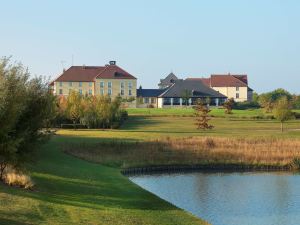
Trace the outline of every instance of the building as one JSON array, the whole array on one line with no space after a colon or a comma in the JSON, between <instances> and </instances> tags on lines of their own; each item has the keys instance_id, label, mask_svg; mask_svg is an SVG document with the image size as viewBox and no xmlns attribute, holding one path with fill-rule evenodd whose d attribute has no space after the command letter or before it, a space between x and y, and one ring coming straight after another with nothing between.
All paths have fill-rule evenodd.
<instances>
[{"instance_id":1,"label":"building","mask_svg":"<svg viewBox=\"0 0 300 225\"><path fill-rule=\"evenodd\" d=\"M110 61L108 65L102 66L72 66L68 69L63 72L58 78L51 82L52 90L54 95L59 95L68 96L71 91L77 91L81 94L86 95L108 95L113 98L120 95L123 98L127 99L132 98L136 98L136 94L137 80L135 77L116 65L116 61ZM128 103L128 107L136 107L136 100Z\"/></svg>"},{"instance_id":2,"label":"building","mask_svg":"<svg viewBox=\"0 0 300 225\"><path fill-rule=\"evenodd\" d=\"M169 87L177 80L178 80L177 76L173 73L171 72L168 76L163 79L160 79L160 83L158 85L159 89L165 89Z\"/></svg>"},{"instance_id":3,"label":"building","mask_svg":"<svg viewBox=\"0 0 300 225\"><path fill-rule=\"evenodd\" d=\"M252 101L253 91L248 85L248 76L246 75L233 75L229 73L230 74L218 74L220 75L214 74L209 77L211 78L187 78L190 80L200 80L208 86L221 93L229 98L233 98L235 102L239 102Z\"/></svg>"},{"instance_id":4,"label":"building","mask_svg":"<svg viewBox=\"0 0 300 225\"><path fill-rule=\"evenodd\" d=\"M148 107L165 108L174 107L191 106L195 105L197 100L200 99L206 102L211 105L219 106L225 102L227 98L226 96L211 88L200 80L195 80L189 79L183 80L178 78L171 86L165 89L144 89L140 88L137 92L137 107Z\"/></svg>"}]
</instances>

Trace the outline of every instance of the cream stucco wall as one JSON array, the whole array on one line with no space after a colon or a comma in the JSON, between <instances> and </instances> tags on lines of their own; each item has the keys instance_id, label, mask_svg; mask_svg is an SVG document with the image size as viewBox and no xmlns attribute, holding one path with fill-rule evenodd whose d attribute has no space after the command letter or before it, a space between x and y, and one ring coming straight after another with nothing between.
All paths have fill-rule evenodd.
<instances>
[{"instance_id":1,"label":"cream stucco wall","mask_svg":"<svg viewBox=\"0 0 300 225\"><path fill-rule=\"evenodd\" d=\"M228 97L228 98L232 98L237 102L241 102L248 101L248 87L240 87L239 86L238 91L236 87L211 87L215 90ZM239 94L239 98L236 98L236 94L238 93Z\"/></svg>"},{"instance_id":2,"label":"cream stucco wall","mask_svg":"<svg viewBox=\"0 0 300 225\"><path fill-rule=\"evenodd\" d=\"M74 90L79 92L79 90L82 90L82 94L89 94L90 89L92 93L93 96L94 94L94 82L81 82L82 85L80 88L79 84L80 82L72 82L71 81L72 85L70 85L70 82L54 82L54 92L52 92L56 95L60 95L60 89L62 90L62 94L66 96L68 95L71 90Z\"/></svg>"},{"instance_id":3,"label":"cream stucco wall","mask_svg":"<svg viewBox=\"0 0 300 225\"><path fill-rule=\"evenodd\" d=\"M60 95L60 90L62 90L62 95L67 96L70 92L71 90L78 91L78 93L81 89L83 95L91 93L93 95L101 95L101 91L99 90L103 90L103 95L108 95L108 90L111 89L111 96L112 98L117 97L120 93L121 95L121 89L125 90L124 91L124 95L120 96L123 98L128 98L132 97L136 98L136 86L137 84L136 79L96 79L96 81L94 82L81 82L81 88L79 85L80 82L72 82L72 85L70 85L70 82L54 82L54 88L53 93L56 95ZM132 101L134 102L125 103L125 106L130 107L136 107L136 100ZM104 84L104 88L100 88L100 84L102 81ZM107 87L109 82L111 82L111 88ZM121 88L121 83L123 82L124 84L124 88ZM131 90L131 95L129 95L129 90ZM131 89L129 86L130 81L131 83Z\"/></svg>"}]
</instances>

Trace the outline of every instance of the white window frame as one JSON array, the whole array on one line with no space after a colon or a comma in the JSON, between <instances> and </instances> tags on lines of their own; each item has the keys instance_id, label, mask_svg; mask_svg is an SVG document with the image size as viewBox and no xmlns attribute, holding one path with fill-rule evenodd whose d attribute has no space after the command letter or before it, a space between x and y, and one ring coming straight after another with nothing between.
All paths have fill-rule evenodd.
<instances>
[{"instance_id":1,"label":"white window frame","mask_svg":"<svg viewBox=\"0 0 300 225\"><path fill-rule=\"evenodd\" d=\"M132 82L130 81L128 81L128 88L131 89L132 87Z\"/></svg>"},{"instance_id":2,"label":"white window frame","mask_svg":"<svg viewBox=\"0 0 300 225\"><path fill-rule=\"evenodd\" d=\"M105 92L104 93L104 89L100 89L100 95L103 96Z\"/></svg>"},{"instance_id":3,"label":"white window frame","mask_svg":"<svg viewBox=\"0 0 300 225\"><path fill-rule=\"evenodd\" d=\"M105 86L105 82L104 81L100 81L100 88L104 88Z\"/></svg>"},{"instance_id":4,"label":"white window frame","mask_svg":"<svg viewBox=\"0 0 300 225\"><path fill-rule=\"evenodd\" d=\"M71 86L72 88L73 84L70 80L69 85L70 88Z\"/></svg>"},{"instance_id":5,"label":"white window frame","mask_svg":"<svg viewBox=\"0 0 300 225\"><path fill-rule=\"evenodd\" d=\"M60 81L59 83L59 87L62 87L63 86L63 82Z\"/></svg>"},{"instance_id":6,"label":"white window frame","mask_svg":"<svg viewBox=\"0 0 300 225\"><path fill-rule=\"evenodd\" d=\"M82 89L79 89L79 94L82 95Z\"/></svg>"},{"instance_id":7,"label":"white window frame","mask_svg":"<svg viewBox=\"0 0 300 225\"><path fill-rule=\"evenodd\" d=\"M82 82L79 82L79 87L82 87Z\"/></svg>"},{"instance_id":8,"label":"white window frame","mask_svg":"<svg viewBox=\"0 0 300 225\"><path fill-rule=\"evenodd\" d=\"M63 95L63 89L59 89L59 94L62 95Z\"/></svg>"},{"instance_id":9,"label":"white window frame","mask_svg":"<svg viewBox=\"0 0 300 225\"><path fill-rule=\"evenodd\" d=\"M132 96L132 90L130 88L128 91L128 95L131 96Z\"/></svg>"},{"instance_id":10,"label":"white window frame","mask_svg":"<svg viewBox=\"0 0 300 225\"><path fill-rule=\"evenodd\" d=\"M91 84L94 82L89 82L89 87L90 87L94 86Z\"/></svg>"},{"instance_id":11,"label":"white window frame","mask_svg":"<svg viewBox=\"0 0 300 225\"><path fill-rule=\"evenodd\" d=\"M112 89L110 87L108 90L108 95L111 96L112 96Z\"/></svg>"},{"instance_id":12,"label":"white window frame","mask_svg":"<svg viewBox=\"0 0 300 225\"><path fill-rule=\"evenodd\" d=\"M111 89L112 89L112 82L110 81L106 84L108 84L108 88Z\"/></svg>"},{"instance_id":13,"label":"white window frame","mask_svg":"<svg viewBox=\"0 0 300 225\"><path fill-rule=\"evenodd\" d=\"M88 91L89 95L90 95L94 94L93 93L92 89L89 89L89 93Z\"/></svg>"}]
</instances>

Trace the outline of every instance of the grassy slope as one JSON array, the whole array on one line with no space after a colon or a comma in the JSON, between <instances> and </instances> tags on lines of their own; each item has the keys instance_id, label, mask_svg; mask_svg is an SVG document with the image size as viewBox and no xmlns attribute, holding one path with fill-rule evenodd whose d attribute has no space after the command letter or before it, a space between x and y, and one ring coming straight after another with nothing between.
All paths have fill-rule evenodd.
<instances>
[{"instance_id":1,"label":"grassy slope","mask_svg":"<svg viewBox=\"0 0 300 225\"><path fill-rule=\"evenodd\" d=\"M92 164L69 156L62 153L59 147L62 143L75 142L81 143L85 142L90 143L113 139L132 140L142 140L153 139L165 136L203 136L207 135L216 136L237 136L246 137L267 136L290 137L300 137L300 126L298 121L290 121L285 126L290 130L281 135L279 129L280 125L277 121L234 119L214 118L212 122L215 126L214 130L206 132L200 132L195 130L193 118L183 117L132 117L121 130L110 130L106 131L94 130L84 130L80 131L62 130L47 144L41 148L38 164L31 168L33 178L37 185L37 190L33 192L10 188L0 185L0 224L101 224L203 224L199 220L159 199L128 181L126 177L121 176L118 169Z\"/></svg>"},{"instance_id":2,"label":"grassy slope","mask_svg":"<svg viewBox=\"0 0 300 225\"><path fill-rule=\"evenodd\" d=\"M203 222L183 211L178 209L147 192L132 183L125 177L121 175L118 169L112 168L90 163L67 155L61 152L58 146L63 142L67 142L86 141L90 142L97 141L97 139L92 139L76 137L67 137L59 135L53 139L41 149L41 156L37 165L31 168L33 178L36 183L37 191L25 191L20 189L7 187L0 184L0 224L115 224L204 224Z\"/></svg>"}]
</instances>

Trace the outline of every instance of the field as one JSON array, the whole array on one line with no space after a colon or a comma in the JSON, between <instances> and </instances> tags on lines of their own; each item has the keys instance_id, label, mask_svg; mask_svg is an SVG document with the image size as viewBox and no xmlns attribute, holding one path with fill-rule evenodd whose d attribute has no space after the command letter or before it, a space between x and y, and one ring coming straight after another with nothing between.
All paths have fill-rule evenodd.
<instances>
[{"instance_id":1,"label":"field","mask_svg":"<svg viewBox=\"0 0 300 225\"><path fill-rule=\"evenodd\" d=\"M250 145L246 148L251 148L251 140L263 140L267 145L272 143L279 148L284 146L298 150L300 131L300 123L296 120L286 122L284 134L280 132L280 125L276 120L260 119L250 119L251 112L247 111L235 113L229 118L213 118L211 122L215 127L212 131L199 131L195 129L193 117L173 116L182 112L174 111L172 116L131 116L121 129L117 130L60 130L48 143L40 148L38 162L30 167L31 175L36 185L34 191L27 191L0 185L0 224L149 224L206 224L191 215L163 201L132 183L120 173L120 167L126 167L135 162L127 162L113 155L102 162L104 156L109 156L110 145L114 151L120 141L118 152L130 150L135 144L134 153L144 150L150 153L145 144L165 140L169 148L177 149L180 154L184 156L181 142L186 144L190 142L194 148L205 139L214 139L215 143L211 145L210 141L202 142L209 147L219 146L222 141L230 145L230 140L243 140ZM96 150L94 157L87 157L92 149ZM64 151L68 151L76 157L64 153ZM160 158L160 163L164 163L164 158ZM89 161L77 159L78 156ZM290 152L292 156L299 152ZM150 164L144 161L143 165ZM233 116L238 114L243 116ZM100 162L96 164L91 162Z\"/></svg>"}]
</instances>

